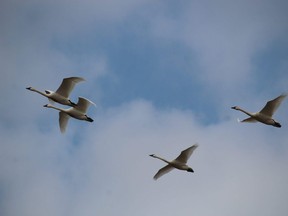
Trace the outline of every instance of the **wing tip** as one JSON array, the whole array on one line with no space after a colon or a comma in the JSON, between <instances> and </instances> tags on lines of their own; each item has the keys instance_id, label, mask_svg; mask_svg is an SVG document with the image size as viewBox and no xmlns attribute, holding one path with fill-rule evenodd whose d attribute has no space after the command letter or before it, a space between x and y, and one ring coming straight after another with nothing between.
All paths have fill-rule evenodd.
<instances>
[{"instance_id":1,"label":"wing tip","mask_svg":"<svg viewBox=\"0 0 288 216\"><path fill-rule=\"evenodd\" d=\"M62 80L69 79L73 79L73 82L77 82L86 81L83 77L67 77Z\"/></svg>"},{"instance_id":2,"label":"wing tip","mask_svg":"<svg viewBox=\"0 0 288 216\"><path fill-rule=\"evenodd\" d=\"M90 100L84 97L80 96L77 98L82 99L88 102L96 107L98 106L93 102Z\"/></svg>"},{"instance_id":3,"label":"wing tip","mask_svg":"<svg viewBox=\"0 0 288 216\"><path fill-rule=\"evenodd\" d=\"M281 98L283 99L281 101L285 99L287 97L287 93L285 92L281 94L280 97Z\"/></svg>"},{"instance_id":4,"label":"wing tip","mask_svg":"<svg viewBox=\"0 0 288 216\"><path fill-rule=\"evenodd\" d=\"M76 80L77 78L77 82L87 81L82 77L75 77Z\"/></svg>"}]
</instances>

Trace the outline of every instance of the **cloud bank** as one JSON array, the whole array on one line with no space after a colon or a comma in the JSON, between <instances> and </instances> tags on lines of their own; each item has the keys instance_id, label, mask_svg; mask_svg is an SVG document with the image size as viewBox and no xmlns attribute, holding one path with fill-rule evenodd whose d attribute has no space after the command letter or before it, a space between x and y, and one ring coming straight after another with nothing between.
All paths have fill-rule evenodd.
<instances>
[{"instance_id":1,"label":"cloud bank","mask_svg":"<svg viewBox=\"0 0 288 216\"><path fill-rule=\"evenodd\" d=\"M287 135L287 101L283 102L274 117L284 126L279 129L260 124L238 124L236 118L244 118L244 114L231 110L231 106L240 105L252 111L260 110L266 102L287 90L287 24L286 1L239 2L217 1L186 2L162 1L101 1L21 1L0 2L0 46L1 89L0 122L0 215L6 216L25 215L59 216L126 215L197 215L202 216L229 215L285 215L288 211L286 202L288 194L286 166L288 158ZM75 102L80 95L86 97L97 103L97 108L88 109L95 122L91 124L71 119L65 135L60 134L58 123L58 113L41 107L48 100L24 89L29 85L43 90L48 89L55 90L63 78L70 76L84 76L87 81L76 86L71 96ZM196 171L192 174L175 170L154 182L153 175L165 164L148 156L154 153L173 160L182 150L197 142L199 146L187 163Z\"/></svg>"},{"instance_id":2,"label":"cloud bank","mask_svg":"<svg viewBox=\"0 0 288 216\"><path fill-rule=\"evenodd\" d=\"M129 215L173 215L177 213L188 215L192 212L198 215L259 215L284 214L287 210L285 202L287 198L287 190L285 186L288 176L284 170L287 163L287 139L284 132L267 126L237 124L234 119L221 124L208 127L201 126L195 119L192 112L185 112L177 110L157 110L151 103L141 100L126 104L106 111L98 117L96 124L88 126L77 140L77 130L73 124L67 137L61 136L56 125L44 133L35 133L35 127L20 126L16 136L2 129L1 160L1 207L2 215L32 215L36 214L47 215L113 215L119 213ZM151 159L148 155L154 152L172 160L181 150L196 142L200 144L188 162L196 172L192 174L175 170L156 181L151 178L164 164L160 161Z\"/></svg>"}]
</instances>

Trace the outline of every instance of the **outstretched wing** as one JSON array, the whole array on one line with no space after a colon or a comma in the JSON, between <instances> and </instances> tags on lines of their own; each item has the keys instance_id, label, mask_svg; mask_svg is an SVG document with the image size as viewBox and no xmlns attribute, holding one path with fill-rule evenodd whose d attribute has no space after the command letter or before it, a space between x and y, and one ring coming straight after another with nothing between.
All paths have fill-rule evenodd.
<instances>
[{"instance_id":1,"label":"outstretched wing","mask_svg":"<svg viewBox=\"0 0 288 216\"><path fill-rule=\"evenodd\" d=\"M59 112L59 124L61 133L65 133L66 127L69 119L69 115L63 112Z\"/></svg>"},{"instance_id":2,"label":"outstretched wing","mask_svg":"<svg viewBox=\"0 0 288 216\"><path fill-rule=\"evenodd\" d=\"M281 95L276 98L272 100L267 102L265 106L260 112L261 113L268 116L272 117L272 116L277 109L280 105L283 100L287 95L288 94L283 94Z\"/></svg>"},{"instance_id":3,"label":"outstretched wing","mask_svg":"<svg viewBox=\"0 0 288 216\"><path fill-rule=\"evenodd\" d=\"M57 93L67 98L68 98L76 83L77 84L79 82L84 81L84 79L80 77L70 77L68 78L64 78L61 84L57 90L56 89L56 93Z\"/></svg>"},{"instance_id":4,"label":"outstretched wing","mask_svg":"<svg viewBox=\"0 0 288 216\"><path fill-rule=\"evenodd\" d=\"M165 174L169 172L175 168L173 167L172 166L168 164L168 165L165 166L158 171L153 178L155 180L156 180Z\"/></svg>"},{"instance_id":5,"label":"outstretched wing","mask_svg":"<svg viewBox=\"0 0 288 216\"><path fill-rule=\"evenodd\" d=\"M77 106L73 108L76 109L84 113L86 113L86 112L88 108L91 104L95 105L93 102L85 98L81 97L79 97L78 100Z\"/></svg>"},{"instance_id":6,"label":"outstretched wing","mask_svg":"<svg viewBox=\"0 0 288 216\"><path fill-rule=\"evenodd\" d=\"M247 118L243 120L239 121L241 122L252 123L254 123L258 121L254 119L255 118L250 117L248 118Z\"/></svg>"},{"instance_id":7,"label":"outstretched wing","mask_svg":"<svg viewBox=\"0 0 288 216\"><path fill-rule=\"evenodd\" d=\"M194 144L194 145L190 147L185 150L184 149L181 153L175 160L186 164L188 160L192 154L194 150L198 147L198 144Z\"/></svg>"}]
</instances>

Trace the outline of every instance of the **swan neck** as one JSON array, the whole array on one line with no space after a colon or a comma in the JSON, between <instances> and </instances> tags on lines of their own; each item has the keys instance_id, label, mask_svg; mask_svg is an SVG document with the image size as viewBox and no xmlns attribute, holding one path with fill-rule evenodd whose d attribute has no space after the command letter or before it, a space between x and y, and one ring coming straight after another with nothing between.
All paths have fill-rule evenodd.
<instances>
[{"instance_id":1,"label":"swan neck","mask_svg":"<svg viewBox=\"0 0 288 216\"><path fill-rule=\"evenodd\" d=\"M169 164L170 162L165 159L160 157L156 155L154 155L154 157L165 162Z\"/></svg>"},{"instance_id":2,"label":"swan neck","mask_svg":"<svg viewBox=\"0 0 288 216\"><path fill-rule=\"evenodd\" d=\"M32 90L31 88L31 90L40 94L46 97L47 97L47 94L38 90L33 88Z\"/></svg>"},{"instance_id":3,"label":"swan neck","mask_svg":"<svg viewBox=\"0 0 288 216\"><path fill-rule=\"evenodd\" d=\"M239 107L238 106L238 110L250 116L251 117L255 116L251 113Z\"/></svg>"},{"instance_id":4,"label":"swan neck","mask_svg":"<svg viewBox=\"0 0 288 216\"><path fill-rule=\"evenodd\" d=\"M56 107L51 105L49 105L48 108L51 108L57 110L61 112L64 112L67 111L61 108Z\"/></svg>"}]
</instances>

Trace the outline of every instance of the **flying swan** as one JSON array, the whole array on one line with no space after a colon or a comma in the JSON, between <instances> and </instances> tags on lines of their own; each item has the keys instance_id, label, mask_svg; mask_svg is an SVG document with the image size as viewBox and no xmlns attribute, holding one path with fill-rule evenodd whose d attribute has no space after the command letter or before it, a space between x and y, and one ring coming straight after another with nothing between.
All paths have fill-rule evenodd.
<instances>
[{"instance_id":1,"label":"flying swan","mask_svg":"<svg viewBox=\"0 0 288 216\"><path fill-rule=\"evenodd\" d=\"M67 109L64 109L53 106L50 104L43 105L45 106L43 107L52 108L60 111L59 114L59 122L60 130L63 134L65 132L69 117L72 117L77 119L86 121L91 122L93 122L93 119L87 116L86 112L88 108L91 104L95 105L95 104L87 99L83 98L84 97L79 97L78 100L78 102L75 107L71 107Z\"/></svg>"},{"instance_id":2,"label":"flying swan","mask_svg":"<svg viewBox=\"0 0 288 216\"><path fill-rule=\"evenodd\" d=\"M171 171L171 170L175 168L181 170L185 170L189 172L194 172L194 170L186 164L188 160L192 154L194 150L198 147L198 144L194 144L194 145L182 151L180 155L175 159L171 161L169 161L154 154L148 155L150 156L161 160L167 163L168 165L165 166L159 170L153 178L156 180L162 176L163 175Z\"/></svg>"},{"instance_id":3,"label":"flying swan","mask_svg":"<svg viewBox=\"0 0 288 216\"><path fill-rule=\"evenodd\" d=\"M71 77L67 78L64 78L61 84L57 90L56 91L56 92L49 90L45 90L45 92L42 92L32 87L27 87L28 90L36 92L48 98L50 102L55 102L59 103L63 105L74 106L76 106L76 104L69 99L69 96L75 85L76 84L82 81L86 81L83 78L79 77Z\"/></svg>"},{"instance_id":4,"label":"flying swan","mask_svg":"<svg viewBox=\"0 0 288 216\"><path fill-rule=\"evenodd\" d=\"M275 121L272 117L274 113L280 105L283 100L287 95L288 94L283 94L270 101L268 101L264 107L260 112L252 113L246 111L237 106L231 107L233 109L238 110L250 116L250 117L241 121L242 122L261 122L265 124L280 128L281 126L281 124Z\"/></svg>"}]
</instances>

